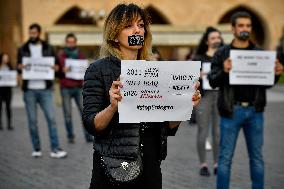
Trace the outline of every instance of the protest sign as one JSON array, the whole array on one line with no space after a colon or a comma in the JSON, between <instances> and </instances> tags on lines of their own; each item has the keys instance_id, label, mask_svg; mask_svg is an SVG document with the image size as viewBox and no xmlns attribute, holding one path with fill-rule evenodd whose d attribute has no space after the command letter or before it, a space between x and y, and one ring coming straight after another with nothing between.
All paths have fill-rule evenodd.
<instances>
[{"instance_id":1,"label":"protest sign","mask_svg":"<svg viewBox=\"0 0 284 189\"><path fill-rule=\"evenodd\" d=\"M276 51L262 51L242 50L230 50L230 58L232 62L232 68L229 73L229 81L231 85L274 85L275 71L274 71L276 56Z\"/></svg>"},{"instance_id":2,"label":"protest sign","mask_svg":"<svg viewBox=\"0 0 284 189\"><path fill-rule=\"evenodd\" d=\"M119 117L119 122L122 123L157 122L168 121L180 121L189 120L190 118L193 106L192 97L195 91L194 84L198 79L200 75L200 71L201 61L141 61L123 60L121 64L121 81L123 84L121 91L123 99L118 105Z\"/></svg>"}]
</instances>

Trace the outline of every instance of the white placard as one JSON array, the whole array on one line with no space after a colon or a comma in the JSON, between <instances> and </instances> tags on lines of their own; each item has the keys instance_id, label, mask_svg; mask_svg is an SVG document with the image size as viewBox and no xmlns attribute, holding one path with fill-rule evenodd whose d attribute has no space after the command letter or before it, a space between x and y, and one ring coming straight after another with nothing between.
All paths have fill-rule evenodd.
<instances>
[{"instance_id":1,"label":"white placard","mask_svg":"<svg viewBox=\"0 0 284 189\"><path fill-rule=\"evenodd\" d=\"M202 86L203 90L217 90L215 89L214 89L210 86L208 78L207 79L208 74L211 70L211 62L203 62L202 65L202 74L203 72L202 79Z\"/></svg>"},{"instance_id":2,"label":"white placard","mask_svg":"<svg viewBox=\"0 0 284 189\"><path fill-rule=\"evenodd\" d=\"M200 75L201 61L136 61L126 60L121 62L121 81L123 84L121 91L123 98L121 102L120 101L118 106L119 116L119 122L122 123L157 122L168 121L184 121L190 119L193 107L192 100L192 95L195 93L194 84L198 79Z\"/></svg>"},{"instance_id":3,"label":"white placard","mask_svg":"<svg viewBox=\"0 0 284 189\"><path fill-rule=\"evenodd\" d=\"M275 71L274 71L276 56L276 51L262 51L242 50L230 50L230 58L232 61L232 68L229 74L229 81L231 85L273 85L274 83Z\"/></svg>"},{"instance_id":4,"label":"white placard","mask_svg":"<svg viewBox=\"0 0 284 189\"><path fill-rule=\"evenodd\" d=\"M22 74L23 75L23 79L28 80L53 80L55 75L53 67L55 63L55 58L53 57L42 57L36 58L28 57L24 57L22 63L24 66Z\"/></svg>"},{"instance_id":5,"label":"white placard","mask_svg":"<svg viewBox=\"0 0 284 189\"><path fill-rule=\"evenodd\" d=\"M84 59L66 59L65 61L65 65L66 67L70 67L70 71L65 74L66 76L66 78L68 78L76 80L82 80L84 79L84 75L87 68L89 64L88 65L88 60Z\"/></svg>"},{"instance_id":6,"label":"white placard","mask_svg":"<svg viewBox=\"0 0 284 189\"><path fill-rule=\"evenodd\" d=\"M17 71L13 70L6 70L8 71L4 70L6 71L0 71L0 87L13 87L17 86Z\"/></svg>"}]
</instances>

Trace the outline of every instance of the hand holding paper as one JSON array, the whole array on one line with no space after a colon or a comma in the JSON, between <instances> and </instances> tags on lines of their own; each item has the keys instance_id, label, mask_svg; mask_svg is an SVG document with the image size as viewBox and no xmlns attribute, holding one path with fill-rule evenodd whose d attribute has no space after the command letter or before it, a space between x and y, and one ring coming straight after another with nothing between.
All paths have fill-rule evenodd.
<instances>
[{"instance_id":1,"label":"hand holding paper","mask_svg":"<svg viewBox=\"0 0 284 189\"><path fill-rule=\"evenodd\" d=\"M200 77L200 61L132 61L125 61L127 60L121 62L121 71L123 87L121 90L122 99L118 104L119 119L120 123L158 122L163 121L184 121L189 119L192 112L193 105L195 105L199 102L201 95L196 90L199 85L198 82L194 88L195 81Z\"/></svg>"},{"instance_id":2,"label":"hand holding paper","mask_svg":"<svg viewBox=\"0 0 284 189\"><path fill-rule=\"evenodd\" d=\"M229 72L232 68L232 62L230 58L227 58L224 62L224 71L225 73L229 73Z\"/></svg>"},{"instance_id":3,"label":"hand holding paper","mask_svg":"<svg viewBox=\"0 0 284 189\"><path fill-rule=\"evenodd\" d=\"M118 81L113 81L112 85L109 91L110 100L111 106L116 112L118 107L118 102L121 101L122 97L120 92L120 88L122 88L122 84L121 81L117 80Z\"/></svg>"},{"instance_id":4,"label":"hand holding paper","mask_svg":"<svg viewBox=\"0 0 284 189\"><path fill-rule=\"evenodd\" d=\"M275 61L275 75L277 75L277 76L282 74L283 70L283 66L278 59Z\"/></svg>"},{"instance_id":5,"label":"hand holding paper","mask_svg":"<svg viewBox=\"0 0 284 189\"><path fill-rule=\"evenodd\" d=\"M66 78L77 80L83 80L85 72L88 66L88 60L82 59L66 59L65 62L65 68L66 66L65 72Z\"/></svg>"},{"instance_id":6,"label":"hand holding paper","mask_svg":"<svg viewBox=\"0 0 284 189\"><path fill-rule=\"evenodd\" d=\"M193 107L197 106L199 103L201 99L201 95L199 90L197 90L199 87L200 86L200 82L198 80L195 85L194 86L194 87L196 91L195 92L192 97L193 105Z\"/></svg>"}]
</instances>

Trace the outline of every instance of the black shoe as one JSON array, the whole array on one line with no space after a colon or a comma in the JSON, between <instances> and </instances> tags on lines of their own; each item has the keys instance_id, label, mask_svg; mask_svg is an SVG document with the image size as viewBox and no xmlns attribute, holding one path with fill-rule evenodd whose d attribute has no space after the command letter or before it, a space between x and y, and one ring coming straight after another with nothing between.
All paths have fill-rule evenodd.
<instances>
[{"instance_id":1,"label":"black shoe","mask_svg":"<svg viewBox=\"0 0 284 189\"><path fill-rule=\"evenodd\" d=\"M73 144L75 143L75 137L74 136L69 138L68 139L68 143Z\"/></svg>"},{"instance_id":2,"label":"black shoe","mask_svg":"<svg viewBox=\"0 0 284 189\"><path fill-rule=\"evenodd\" d=\"M214 175L217 175L218 168L216 166L214 169Z\"/></svg>"},{"instance_id":3,"label":"black shoe","mask_svg":"<svg viewBox=\"0 0 284 189\"><path fill-rule=\"evenodd\" d=\"M7 129L8 127L8 130L13 130L14 128L10 125L8 125Z\"/></svg>"},{"instance_id":4,"label":"black shoe","mask_svg":"<svg viewBox=\"0 0 284 189\"><path fill-rule=\"evenodd\" d=\"M210 176L210 173L208 167L202 167L200 170L200 175L203 176Z\"/></svg>"}]
</instances>

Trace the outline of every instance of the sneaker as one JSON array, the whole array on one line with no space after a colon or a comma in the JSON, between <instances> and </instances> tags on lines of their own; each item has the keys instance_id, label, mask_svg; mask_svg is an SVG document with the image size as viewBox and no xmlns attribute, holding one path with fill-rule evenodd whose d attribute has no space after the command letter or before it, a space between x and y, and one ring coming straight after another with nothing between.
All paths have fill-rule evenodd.
<instances>
[{"instance_id":1,"label":"sneaker","mask_svg":"<svg viewBox=\"0 0 284 189\"><path fill-rule=\"evenodd\" d=\"M55 158L63 158L67 156L67 152L66 152L59 148L56 149L51 152L50 153L50 157Z\"/></svg>"},{"instance_id":2,"label":"sneaker","mask_svg":"<svg viewBox=\"0 0 284 189\"><path fill-rule=\"evenodd\" d=\"M206 139L205 148L208 152L209 151L213 149L212 148L211 144L208 139Z\"/></svg>"},{"instance_id":3,"label":"sneaker","mask_svg":"<svg viewBox=\"0 0 284 189\"><path fill-rule=\"evenodd\" d=\"M40 151L33 151L31 155L32 155L32 157L38 158L42 156L42 152Z\"/></svg>"},{"instance_id":4,"label":"sneaker","mask_svg":"<svg viewBox=\"0 0 284 189\"><path fill-rule=\"evenodd\" d=\"M203 176L210 176L210 173L208 167L205 166L201 168L200 171L200 175Z\"/></svg>"}]
</instances>

